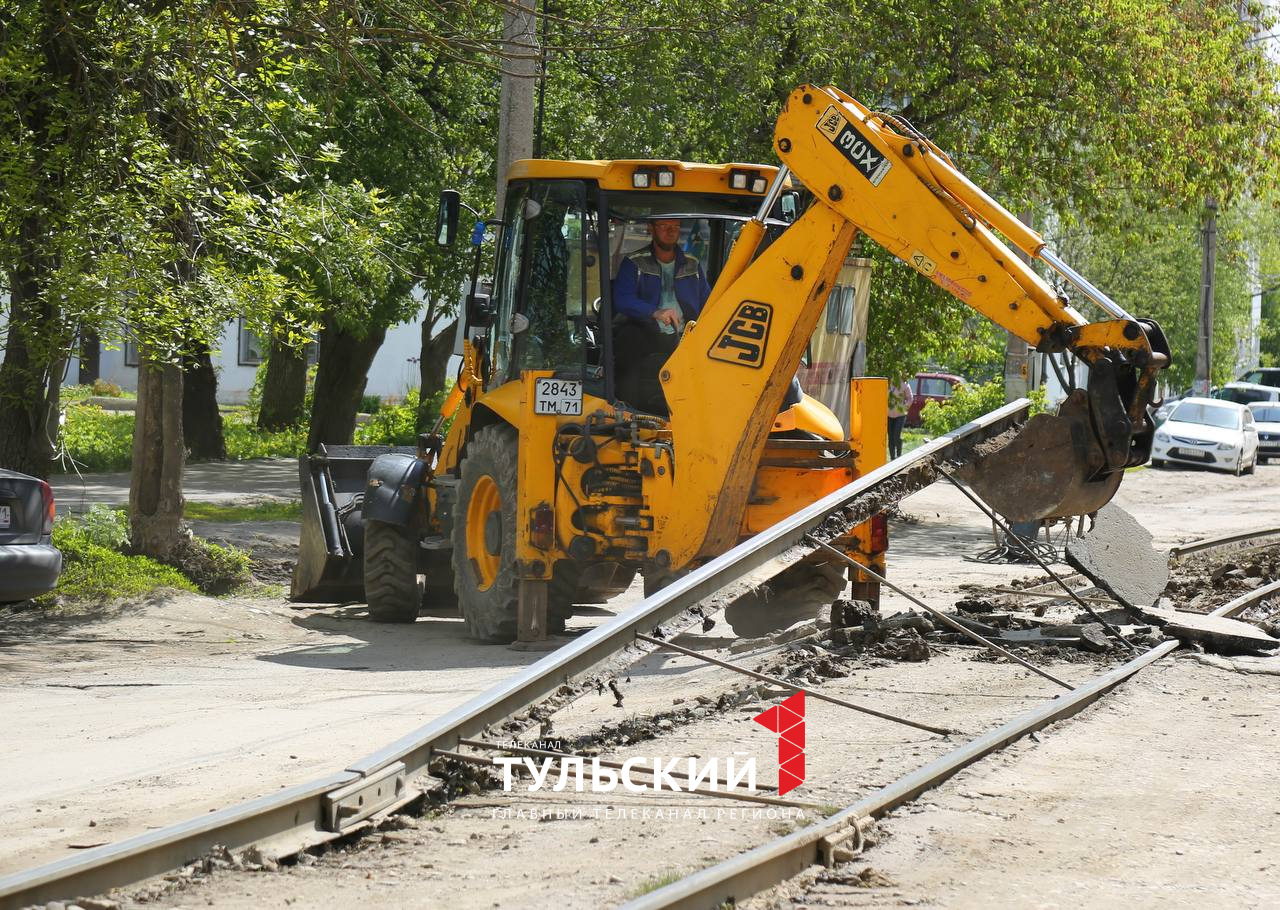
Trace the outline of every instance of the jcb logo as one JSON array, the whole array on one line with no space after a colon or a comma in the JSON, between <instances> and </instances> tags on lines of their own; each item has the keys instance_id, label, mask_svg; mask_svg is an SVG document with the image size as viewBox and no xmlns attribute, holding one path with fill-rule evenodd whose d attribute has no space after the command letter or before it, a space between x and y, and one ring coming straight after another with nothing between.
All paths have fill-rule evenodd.
<instances>
[{"instance_id":1,"label":"jcb logo","mask_svg":"<svg viewBox=\"0 0 1280 910\"><path fill-rule=\"evenodd\" d=\"M744 301L738 307L707 354L709 358L758 369L763 365L772 315L772 307L768 304L749 301Z\"/></svg>"}]
</instances>

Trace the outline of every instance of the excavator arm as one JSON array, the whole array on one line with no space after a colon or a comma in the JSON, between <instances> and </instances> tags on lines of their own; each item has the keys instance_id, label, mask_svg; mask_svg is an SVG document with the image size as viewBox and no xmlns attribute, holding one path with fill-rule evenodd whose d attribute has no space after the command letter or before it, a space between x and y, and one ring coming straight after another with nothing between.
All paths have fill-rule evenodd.
<instances>
[{"instance_id":1,"label":"excavator arm","mask_svg":"<svg viewBox=\"0 0 1280 910\"><path fill-rule=\"evenodd\" d=\"M658 531L675 562L719 551L731 543L768 430L854 232L861 231L955 297L1044 353L1072 352L1090 367L1088 388L1073 391L1056 416L1033 417L1017 439L970 468L966 476L987 501L1014 521L1092 513L1114 495L1125 467L1146 462L1154 430L1147 411L1155 393L1157 372L1169 364L1169 349L1156 323L1131 317L1049 251L1043 239L967 179L943 152L904 122L872 112L836 88L804 85L792 92L776 124L774 147L783 164L756 220L744 227L701 315L667 363L661 378L671 408L677 475L673 498L685 506L670 514L682 527ZM771 246L759 253L766 215L788 173L812 192L817 202ZM1091 324L1007 246L1000 234L1025 255L1048 264L1113 318ZM703 522L687 520L705 509Z\"/></svg>"}]
</instances>

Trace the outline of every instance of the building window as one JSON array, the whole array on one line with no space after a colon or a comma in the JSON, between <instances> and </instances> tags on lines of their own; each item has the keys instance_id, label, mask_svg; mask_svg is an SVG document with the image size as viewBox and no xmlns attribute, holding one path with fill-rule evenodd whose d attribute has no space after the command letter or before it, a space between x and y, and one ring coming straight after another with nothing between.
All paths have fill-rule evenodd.
<instances>
[{"instance_id":1,"label":"building window","mask_svg":"<svg viewBox=\"0 0 1280 910\"><path fill-rule=\"evenodd\" d=\"M238 321L238 365L256 366L264 362L266 346L261 338L246 326L244 318L240 317Z\"/></svg>"},{"instance_id":2,"label":"building window","mask_svg":"<svg viewBox=\"0 0 1280 910\"><path fill-rule=\"evenodd\" d=\"M853 325L855 288L836 285L829 294L826 309L826 332L830 335L838 334L845 335L852 335Z\"/></svg>"},{"instance_id":3,"label":"building window","mask_svg":"<svg viewBox=\"0 0 1280 910\"><path fill-rule=\"evenodd\" d=\"M123 357L125 366L137 368L140 364L140 357L137 342L131 339L126 339L124 343Z\"/></svg>"}]
</instances>

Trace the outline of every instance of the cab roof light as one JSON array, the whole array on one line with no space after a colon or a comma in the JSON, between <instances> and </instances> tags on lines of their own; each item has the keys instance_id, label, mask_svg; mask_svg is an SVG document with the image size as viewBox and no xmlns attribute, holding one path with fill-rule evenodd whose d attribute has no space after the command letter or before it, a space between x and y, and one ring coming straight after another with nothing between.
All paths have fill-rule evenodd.
<instances>
[{"instance_id":1,"label":"cab roof light","mask_svg":"<svg viewBox=\"0 0 1280 910\"><path fill-rule=\"evenodd\" d=\"M758 170L733 169L730 173L729 184L731 189L742 191L749 191L756 194L764 194L768 188L768 179Z\"/></svg>"},{"instance_id":2,"label":"cab roof light","mask_svg":"<svg viewBox=\"0 0 1280 910\"><path fill-rule=\"evenodd\" d=\"M649 188L651 184L651 175L649 171L644 169L637 169L632 176L632 184L634 188L643 189Z\"/></svg>"},{"instance_id":3,"label":"cab roof light","mask_svg":"<svg viewBox=\"0 0 1280 910\"><path fill-rule=\"evenodd\" d=\"M656 175L656 184L660 187L673 187L675 182L675 175L673 170L664 167L657 170Z\"/></svg>"}]
</instances>

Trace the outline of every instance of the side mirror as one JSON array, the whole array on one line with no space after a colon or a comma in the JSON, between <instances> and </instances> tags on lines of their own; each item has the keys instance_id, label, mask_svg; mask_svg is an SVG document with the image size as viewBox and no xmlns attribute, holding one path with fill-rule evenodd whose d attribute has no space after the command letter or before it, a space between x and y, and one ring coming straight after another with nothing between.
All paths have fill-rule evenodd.
<instances>
[{"instance_id":1,"label":"side mirror","mask_svg":"<svg viewBox=\"0 0 1280 910\"><path fill-rule=\"evenodd\" d=\"M452 246L456 236L461 201L459 191L450 189L441 190L439 207L437 215L437 244L441 246Z\"/></svg>"},{"instance_id":2,"label":"side mirror","mask_svg":"<svg viewBox=\"0 0 1280 910\"><path fill-rule=\"evenodd\" d=\"M797 214L797 198L795 192L789 192L783 194L780 200L782 219L789 223L794 222Z\"/></svg>"},{"instance_id":3,"label":"side mirror","mask_svg":"<svg viewBox=\"0 0 1280 910\"><path fill-rule=\"evenodd\" d=\"M468 295L467 301L468 315L468 325L486 328L492 323L493 309L489 294L477 292Z\"/></svg>"}]
</instances>

